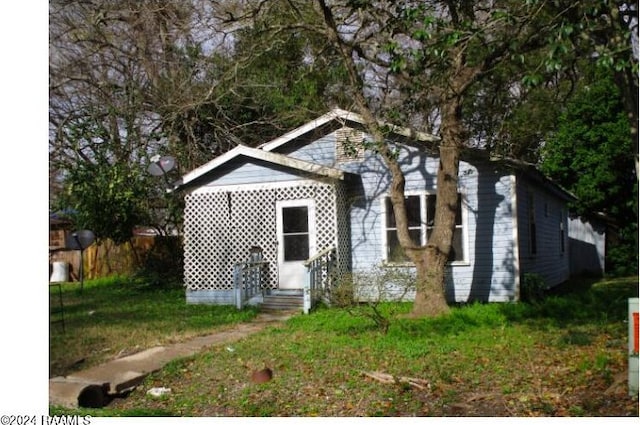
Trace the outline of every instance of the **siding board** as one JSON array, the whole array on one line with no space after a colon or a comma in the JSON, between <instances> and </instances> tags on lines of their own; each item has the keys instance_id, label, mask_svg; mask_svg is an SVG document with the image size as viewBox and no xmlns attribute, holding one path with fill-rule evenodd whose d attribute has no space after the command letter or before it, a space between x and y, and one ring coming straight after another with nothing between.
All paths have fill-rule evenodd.
<instances>
[{"instance_id":1,"label":"siding board","mask_svg":"<svg viewBox=\"0 0 640 425\"><path fill-rule=\"evenodd\" d=\"M245 184L271 182L280 182L296 180L302 180L306 177L301 173L285 167L279 166L262 161L255 160L249 161L244 159L240 161L235 161L227 166L223 167L213 176L205 186L215 186Z\"/></svg>"},{"instance_id":2,"label":"siding board","mask_svg":"<svg viewBox=\"0 0 640 425\"><path fill-rule=\"evenodd\" d=\"M564 223L564 228L567 229L567 215L562 201L548 191L523 177L518 176L518 221L521 274L534 273L540 275L545 281L548 287L559 285L568 279L570 275L569 264L569 255L567 247L567 243L565 239L565 253L561 252L560 229L560 222ZM537 248L536 253L532 253L531 249L532 239L529 216L530 209L532 209L535 217L536 231L535 237Z\"/></svg>"},{"instance_id":3,"label":"siding board","mask_svg":"<svg viewBox=\"0 0 640 425\"><path fill-rule=\"evenodd\" d=\"M599 276L603 275L605 271L605 235L606 225L595 220L589 221L576 217L569 219L568 227L568 231L571 271L571 275L580 275L587 274Z\"/></svg>"}]
</instances>

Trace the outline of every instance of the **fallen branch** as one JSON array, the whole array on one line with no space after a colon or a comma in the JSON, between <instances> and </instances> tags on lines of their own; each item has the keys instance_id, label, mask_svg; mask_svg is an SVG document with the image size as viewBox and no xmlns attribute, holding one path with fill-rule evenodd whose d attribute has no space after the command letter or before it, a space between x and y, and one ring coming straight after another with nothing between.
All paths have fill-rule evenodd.
<instances>
[{"instance_id":1,"label":"fallen branch","mask_svg":"<svg viewBox=\"0 0 640 425\"><path fill-rule=\"evenodd\" d=\"M362 371L362 374L376 381L386 384L407 384L418 389L423 390L430 389L430 385L429 382L423 379L410 377L394 377L393 375L381 372L375 371L372 372Z\"/></svg>"}]
</instances>

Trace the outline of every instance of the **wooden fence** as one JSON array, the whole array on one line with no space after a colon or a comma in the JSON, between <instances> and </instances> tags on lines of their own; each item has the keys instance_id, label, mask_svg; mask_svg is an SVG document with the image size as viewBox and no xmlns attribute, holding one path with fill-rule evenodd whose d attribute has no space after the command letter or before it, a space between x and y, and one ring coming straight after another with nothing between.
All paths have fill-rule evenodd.
<instances>
[{"instance_id":1,"label":"wooden fence","mask_svg":"<svg viewBox=\"0 0 640 425\"><path fill-rule=\"evenodd\" d=\"M162 239L154 236L134 236L131 241L117 246L112 240L103 240L98 244L94 243L83 252L84 278L91 279L116 275L130 275L140 270L151 252ZM65 262L69 264L69 281L79 281L80 252L76 250L52 250L49 255L50 271L51 276L51 266L53 262Z\"/></svg>"}]
</instances>

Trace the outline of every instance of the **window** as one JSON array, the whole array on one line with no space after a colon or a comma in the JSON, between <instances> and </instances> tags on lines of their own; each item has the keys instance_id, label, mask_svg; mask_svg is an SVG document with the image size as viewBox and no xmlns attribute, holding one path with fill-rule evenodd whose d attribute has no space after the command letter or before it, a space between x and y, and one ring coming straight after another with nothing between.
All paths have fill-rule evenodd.
<instances>
[{"instance_id":1,"label":"window","mask_svg":"<svg viewBox=\"0 0 640 425\"><path fill-rule=\"evenodd\" d=\"M528 204L529 238L529 244L530 254L534 257L537 253L537 235L536 226L535 205L533 193L529 192L528 195Z\"/></svg>"},{"instance_id":2,"label":"window","mask_svg":"<svg viewBox=\"0 0 640 425\"><path fill-rule=\"evenodd\" d=\"M560 235L559 234L560 242L560 254L562 257L565 253L565 218L564 220L565 215L564 211L561 211L560 216L560 221L559 225Z\"/></svg>"},{"instance_id":3,"label":"window","mask_svg":"<svg viewBox=\"0 0 640 425\"><path fill-rule=\"evenodd\" d=\"M282 235L284 246L284 261L301 261L309 258L309 235L308 208L305 206L291 207L282 208Z\"/></svg>"},{"instance_id":4,"label":"window","mask_svg":"<svg viewBox=\"0 0 640 425\"><path fill-rule=\"evenodd\" d=\"M425 245L433 230L437 199L435 194L405 195L405 204L407 211L408 228L411 239L418 245ZM398 239L395 216L390 198L386 197L384 201L385 225L385 252L387 263L400 263L408 261ZM461 196L458 195L456 214L456 227L454 233L449 261L464 261L462 207Z\"/></svg>"},{"instance_id":5,"label":"window","mask_svg":"<svg viewBox=\"0 0 640 425\"><path fill-rule=\"evenodd\" d=\"M395 216L390 198L385 198L387 254L387 261L392 262L406 262L408 260L398 240ZM405 204L407 211L407 216L409 232L411 239L417 244L422 244L422 231L421 208L421 196L409 196L405 198Z\"/></svg>"}]
</instances>

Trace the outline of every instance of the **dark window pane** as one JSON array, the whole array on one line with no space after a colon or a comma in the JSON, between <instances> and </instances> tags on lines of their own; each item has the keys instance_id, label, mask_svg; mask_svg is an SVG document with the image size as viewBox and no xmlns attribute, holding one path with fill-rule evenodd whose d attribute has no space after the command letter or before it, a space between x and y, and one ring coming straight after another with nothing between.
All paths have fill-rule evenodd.
<instances>
[{"instance_id":1,"label":"dark window pane","mask_svg":"<svg viewBox=\"0 0 640 425\"><path fill-rule=\"evenodd\" d=\"M309 257L309 239L308 235L284 235L284 261L298 261L307 260Z\"/></svg>"},{"instance_id":2,"label":"dark window pane","mask_svg":"<svg viewBox=\"0 0 640 425\"><path fill-rule=\"evenodd\" d=\"M395 226L395 216L391 200L387 197L385 200L386 222L386 227L389 228L394 228Z\"/></svg>"},{"instance_id":3,"label":"dark window pane","mask_svg":"<svg viewBox=\"0 0 640 425\"><path fill-rule=\"evenodd\" d=\"M393 230L387 230L387 260L390 262L404 262L409 261L404 252L398 240L397 231ZM421 245L420 229L410 229L409 233L412 240L416 245Z\"/></svg>"},{"instance_id":4,"label":"dark window pane","mask_svg":"<svg viewBox=\"0 0 640 425\"><path fill-rule=\"evenodd\" d=\"M420 226L421 222L420 211L420 196L410 196L405 198L405 203L407 211L408 226L413 227Z\"/></svg>"},{"instance_id":5,"label":"dark window pane","mask_svg":"<svg viewBox=\"0 0 640 425\"><path fill-rule=\"evenodd\" d=\"M405 198L405 206L407 210L408 227L415 227L420 226L421 221L420 218L420 196L409 196ZM386 198L385 202L386 214L386 228L392 228L396 227L396 222L392 204L390 198Z\"/></svg>"},{"instance_id":6,"label":"dark window pane","mask_svg":"<svg viewBox=\"0 0 640 425\"><path fill-rule=\"evenodd\" d=\"M433 226L434 224L435 215L436 207L436 195L427 195L427 226Z\"/></svg>"},{"instance_id":7,"label":"dark window pane","mask_svg":"<svg viewBox=\"0 0 640 425\"><path fill-rule=\"evenodd\" d=\"M453 239L452 243L451 250L449 257L449 261L460 261L464 260L463 256L462 235L462 229L457 227L454 231Z\"/></svg>"},{"instance_id":8,"label":"dark window pane","mask_svg":"<svg viewBox=\"0 0 640 425\"><path fill-rule=\"evenodd\" d=\"M400 245L398 240L396 230L391 230L387 232L387 260L390 262L403 262L408 261L408 258L405 256L404 251Z\"/></svg>"},{"instance_id":9,"label":"dark window pane","mask_svg":"<svg viewBox=\"0 0 640 425\"><path fill-rule=\"evenodd\" d=\"M537 255L537 244L536 223L534 197L532 193L528 194L529 209L528 213L529 217L529 228L530 236L529 234L530 252L531 255Z\"/></svg>"},{"instance_id":10,"label":"dark window pane","mask_svg":"<svg viewBox=\"0 0 640 425\"><path fill-rule=\"evenodd\" d=\"M283 229L283 233L304 233L308 232L308 220L307 207L302 206L300 207L290 207L282 209Z\"/></svg>"}]
</instances>

